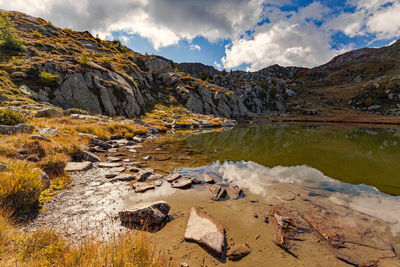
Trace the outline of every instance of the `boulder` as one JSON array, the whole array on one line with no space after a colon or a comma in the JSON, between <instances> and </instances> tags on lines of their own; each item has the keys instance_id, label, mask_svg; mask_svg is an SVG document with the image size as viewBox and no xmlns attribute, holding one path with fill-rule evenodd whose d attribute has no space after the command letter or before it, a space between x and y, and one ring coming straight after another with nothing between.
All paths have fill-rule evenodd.
<instances>
[{"instance_id":1,"label":"boulder","mask_svg":"<svg viewBox=\"0 0 400 267\"><path fill-rule=\"evenodd\" d=\"M170 206L164 201L158 201L158 202L142 204L135 207L135 208L119 212L119 217L122 224L129 225L139 225L148 224L151 226L159 225L163 223L167 217L170 210Z\"/></svg>"},{"instance_id":2,"label":"boulder","mask_svg":"<svg viewBox=\"0 0 400 267\"><path fill-rule=\"evenodd\" d=\"M46 136L57 136L60 132L61 131L56 129L50 128L41 128L39 129L38 130L38 134Z\"/></svg>"},{"instance_id":3,"label":"boulder","mask_svg":"<svg viewBox=\"0 0 400 267\"><path fill-rule=\"evenodd\" d=\"M115 177L115 180L122 181L131 181L135 179L135 176L131 174L127 174L123 173L125 174L120 174Z\"/></svg>"},{"instance_id":4,"label":"boulder","mask_svg":"<svg viewBox=\"0 0 400 267\"><path fill-rule=\"evenodd\" d=\"M240 245L235 245L235 246L231 248L227 254L227 257L232 261L237 261L250 254L252 250L251 249L247 244L238 244Z\"/></svg>"},{"instance_id":5,"label":"boulder","mask_svg":"<svg viewBox=\"0 0 400 267\"><path fill-rule=\"evenodd\" d=\"M109 143L102 141L98 139L93 139L92 142L92 144L96 146L100 146L102 148L107 150L108 149L112 148L112 147Z\"/></svg>"},{"instance_id":6,"label":"boulder","mask_svg":"<svg viewBox=\"0 0 400 267\"><path fill-rule=\"evenodd\" d=\"M155 186L156 185L143 182L138 182L134 184L133 187L136 193L140 193L144 192L148 190L155 189Z\"/></svg>"},{"instance_id":7,"label":"boulder","mask_svg":"<svg viewBox=\"0 0 400 267\"><path fill-rule=\"evenodd\" d=\"M211 199L216 201L225 199L227 197L227 193L226 189L218 185L209 185L208 184L207 189L211 197Z\"/></svg>"},{"instance_id":8,"label":"boulder","mask_svg":"<svg viewBox=\"0 0 400 267\"><path fill-rule=\"evenodd\" d=\"M26 85L22 85L21 87L20 85L20 89L24 94L28 95L33 98L37 98L38 96L38 94L32 90Z\"/></svg>"},{"instance_id":9,"label":"boulder","mask_svg":"<svg viewBox=\"0 0 400 267\"><path fill-rule=\"evenodd\" d=\"M190 215L187 224L184 236L185 241L194 242L198 244L214 256L221 260L224 260L226 250L225 231L223 226L217 221L211 217L201 212L196 208L193 207L190 212Z\"/></svg>"},{"instance_id":10,"label":"boulder","mask_svg":"<svg viewBox=\"0 0 400 267\"><path fill-rule=\"evenodd\" d=\"M92 153L88 151L82 150L81 152L82 158L84 161L95 162L99 162L101 161L99 157L93 153Z\"/></svg>"},{"instance_id":11,"label":"boulder","mask_svg":"<svg viewBox=\"0 0 400 267\"><path fill-rule=\"evenodd\" d=\"M0 134L9 134L26 133L30 134L34 131L35 127L30 125L23 124L19 124L14 126L0 125Z\"/></svg>"},{"instance_id":12,"label":"boulder","mask_svg":"<svg viewBox=\"0 0 400 267\"><path fill-rule=\"evenodd\" d=\"M67 163L67 167L66 165L65 170L67 172L69 172L86 171L92 168L93 166L92 162L88 162L89 161L85 162L71 162Z\"/></svg>"},{"instance_id":13,"label":"boulder","mask_svg":"<svg viewBox=\"0 0 400 267\"><path fill-rule=\"evenodd\" d=\"M190 189L192 185L192 180L188 178L181 178L177 180L174 180L171 184L173 188L184 189Z\"/></svg>"}]
</instances>

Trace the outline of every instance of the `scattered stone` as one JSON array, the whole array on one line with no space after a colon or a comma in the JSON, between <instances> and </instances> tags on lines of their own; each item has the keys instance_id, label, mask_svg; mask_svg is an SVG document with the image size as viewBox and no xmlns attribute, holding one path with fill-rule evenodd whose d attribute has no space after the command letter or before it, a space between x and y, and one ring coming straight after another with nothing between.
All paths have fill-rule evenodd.
<instances>
[{"instance_id":1,"label":"scattered stone","mask_svg":"<svg viewBox=\"0 0 400 267\"><path fill-rule=\"evenodd\" d=\"M141 143L145 141L147 139L143 138L142 138L135 136L134 138L133 136L133 141L138 142L136 143Z\"/></svg>"},{"instance_id":2,"label":"scattered stone","mask_svg":"<svg viewBox=\"0 0 400 267\"><path fill-rule=\"evenodd\" d=\"M138 152L134 149L129 149L128 151L132 153L136 153Z\"/></svg>"},{"instance_id":3,"label":"scattered stone","mask_svg":"<svg viewBox=\"0 0 400 267\"><path fill-rule=\"evenodd\" d=\"M107 160L109 162L118 162L122 161L122 159L117 157L108 157Z\"/></svg>"},{"instance_id":4,"label":"scattered stone","mask_svg":"<svg viewBox=\"0 0 400 267\"><path fill-rule=\"evenodd\" d=\"M245 257L250 254L252 250L251 249L247 244L238 244L240 245L235 245L234 247L230 249L228 254L227 255L228 258L232 261L237 261Z\"/></svg>"},{"instance_id":5,"label":"scattered stone","mask_svg":"<svg viewBox=\"0 0 400 267\"><path fill-rule=\"evenodd\" d=\"M144 169L146 170L142 170L137 173L136 172L135 179L136 180L140 182L143 182L147 180L150 176L154 174L154 170L150 169Z\"/></svg>"},{"instance_id":6,"label":"scattered stone","mask_svg":"<svg viewBox=\"0 0 400 267\"><path fill-rule=\"evenodd\" d=\"M205 183L214 184L215 182L213 178L212 178L207 174L203 174L203 179Z\"/></svg>"},{"instance_id":7,"label":"scattered stone","mask_svg":"<svg viewBox=\"0 0 400 267\"><path fill-rule=\"evenodd\" d=\"M56 129L50 128L41 128L39 129L38 130L38 134L46 136L57 136L60 132L61 131Z\"/></svg>"},{"instance_id":8,"label":"scattered stone","mask_svg":"<svg viewBox=\"0 0 400 267\"><path fill-rule=\"evenodd\" d=\"M225 199L227 197L227 193L226 189L221 187L222 186L216 185L208 185L207 188L208 192L210 193L211 197L212 200L217 201Z\"/></svg>"},{"instance_id":9,"label":"scattered stone","mask_svg":"<svg viewBox=\"0 0 400 267\"><path fill-rule=\"evenodd\" d=\"M149 203L139 205L133 209L119 212L119 217L122 223L126 225L138 225L149 224L150 226L159 225L164 222L167 217L170 210L170 206L166 202L162 201L157 201L159 202Z\"/></svg>"},{"instance_id":10,"label":"scattered stone","mask_svg":"<svg viewBox=\"0 0 400 267\"><path fill-rule=\"evenodd\" d=\"M82 150L81 151L81 155L83 160L86 161L95 162L99 162L101 161L99 157L96 155L88 151Z\"/></svg>"},{"instance_id":11,"label":"scattered stone","mask_svg":"<svg viewBox=\"0 0 400 267\"><path fill-rule=\"evenodd\" d=\"M132 167L127 170L130 172L132 172L137 173L141 171L141 169L136 167Z\"/></svg>"},{"instance_id":12,"label":"scattered stone","mask_svg":"<svg viewBox=\"0 0 400 267\"><path fill-rule=\"evenodd\" d=\"M174 180L171 184L173 188L186 189L190 189L192 185L192 180L188 178L181 178L177 180Z\"/></svg>"},{"instance_id":13,"label":"scattered stone","mask_svg":"<svg viewBox=\"0 0 400 267\"><path fill-rule=\"evenodd\" d=\"M32 134L35 128L34 126L23 124L19 124L15 126L0 125L0 134L10 134L25 133Z\"/></svg>"},{"instance_id":14,"label":"scattered stone","mask_svg":"<svg viewBox=\"0 0 400 267\"><path fill-rule=\"evenodd\" d=\"M172 183L172 182L181 178L183 177L179 174L177 173L173 173L175 174L171 174L166 177L166 181L170 183Z\"/></svg>"},{"instance_id":15,"label":"scattered stone","mask_svg":"<svg viewBox=\"0 0 400 267\"><path fill-rule=\"evenodd\" d=\"M163 175L155 173L152 174L146 179L150 181L153 180L153 181L156 180L161 180L163 177Z\"/></svg>"},{"instance_id":16,"label":"scattered stone","mask_svg":"<svg viewBox=\"0 0 400 267\"><path fill-rule=\"evenodd\" d=\"M113 168L122 167L123 165L124 164L118 163L107 163L109 162L105 163L103 162L98 164L99 168Z\"/></svg>"},{"instance_id":17,"label":"scattered stone","mask_svg":"<svg viewBox=\"0 0 400 267\"><path fill-rule=\"evenodd\" d=\"M162 180L161 179L159 180L154 181L154 185L158 187L162 185Z\"/></svg>"},{"instance_id":18,"label":"scattered stone","mask_svg":"<svg viewBox=\"0 0 400 267\"><path fill-rule=\"evenodd\" d=\"M98 139L93 139L92 141L92 145L93 144L97 146L99 146L106 150L112 148L112 147L109 143L102 141Z\"/></svg>"},{"instance_id":19,"label":"scattered stone","mask_svg":"<svg viewBox=\"0 0 400 267\"><path fill-rule=\"evenodd\" d=\"M140 193L144 192L148 190L155 189L155 185L153 184L142 182L138 182L134 184L133 187L135 191L135 192Z\"/></svg>"},{"instance_id":20,"label":"scattered stone","mask_svg":"<svg viewBox=\"0 0 400 267\"><path fill-rule=\"evenodd\" d=\"M116 173L124 172L126 169L126 167L114 167L116 168L111 168L110 171L113 172L118 172Z\"/></svg>"},{"instance_id":21,"label":"scattered stone","mask_svg":"<svg viewBox=\"0 0 400 267\"><path fill-rule=\"evenodd\" d=\"M26 85L22 85L21 87L20 85L20 89L24 94L28 95L33 98L37 98L38 96L38 94L32 90Z\"/></svg>"},{"instance_id":22,"label":"scattered stone","mask_svg":"<svg viewBox=\"0 0 400 267\"><path fill-rule=\"evenodd\" d=\"M110 153L114 153L118 152L118 148L111 148L106 151Z\"/></svg>"},{"instance_id":23,"label":"scattered stone","mask_svg":"<svg viewBox=\"0 0 400 267\"><path fill-rule=\"evenodd\" d=\"M223 226L217 221L211 217L201 212L196 208L192 207L189 218L187 223L186 230L184 236L185 241L194 242L198 244L214 256L224 261L226 247L225 246L225 231Z\"/></svg>"},{"instance_id":24,"label":"scattered stone","mask_svg":"<svg viewBox=\"0 0 400 267\"><path fill-rule=\"evenodd\" d=\"M68 172L86 171L92 168L93 166L92 162L69 162L65 168L65 171Z\"/></svg>"},{"instance_id":25,"label":"scattered stone","mask_svg":"<svg viewBox=\"0 0 400 267\"><path fill-rule=\"evenodd\" d=\"M135 180L135 176L131 174L120 174L114 178L117 180L120 181L130 181Z\"/></svg>"},{"instance_id":26,"label":"scattered stone","mask_svg":"<svg viewBox=\"0 0 400 267\"><path fill-rule=\"evenodd\" d=\"M110 174L105 174L105 178L110 179L111 179L117 176L119 174L117 173L108 173Z\"/></svg>"},{"instance_id":27,"label":"scattered stone","mask_svg":"<svg viewBox=\"0 0 400 267\"><path fill-rule=\"evenodd\" d=\"M152 156L146 156L142 158L144 159L142 160L148 160L152 159Z\"/></svg>"},{"instance_id":28,"label":"scattered stone","mask_svg":"<svg viewBox=\"0 0 400 267\"><path fill-rule=\"evenodd\" d=\"M30 138L34 140L50 141L51 140L47 137L43 135L31 135Z\"/></svg>"},{"instance_id":29,"label":"scattered stone","mask_svg":"<svg viewBox=\"0 0 400 267\"><path fill-rule=\"evenodd\" d=\"M96 139L99 137L97 136L92 134L82 133L78 132L78 135L82 137L85 137L89 139Z\"/></svg>"},{"instance_id":30,"label":"scattered stone","mask_svg":"<svg viewBox=\"0 0 400 267\"><path fill-rule=\"evenodd\" d=\"M227 192L230 198L234 200L238 199L245 194L243 192L238 186L232 186L227 189Z\"/></svg>"},{"instance_id":31,"label":"scattered stone","mask_svg":"<svg viewBox=\"0 0 400 267\"><path fill-rule=\"evenodd\" d=\"M35 113L35 117L44 117L48 118L55 117L61 117L63 113L58 110L53 108L46 108L44 109L39 110Z\"/></svg>"},{"instance_id":32,"label":"scattered stone","mask_svg":"<svg viewBox=\"0 0 400 267\"><path fill-rule=\"evenodd\" d=\"M196 178L191 178L192 182L192 184L197 185L197 184L201 184L202 182L200 179Z\"/></svg>"}]
</instances>

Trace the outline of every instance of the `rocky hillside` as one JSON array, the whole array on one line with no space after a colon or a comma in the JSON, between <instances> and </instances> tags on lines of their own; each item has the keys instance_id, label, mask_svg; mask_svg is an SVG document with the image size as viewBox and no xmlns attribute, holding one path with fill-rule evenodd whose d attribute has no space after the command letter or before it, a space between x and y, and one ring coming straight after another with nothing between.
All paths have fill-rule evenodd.
<instances>
[{"instance_id":1,"label":"rocky hillside","mask_svg":"<svg viewBox=\"0 0 400 267\"><path fill-rule=\"evenodd\" d=\"M15 27L14 31L22 41L22 48L15 50L2 48L0 65L1 75L1 99L8 105L22 105L35 101L45 105L55 105L64 109L71 108L77 108L86 110L93 114L119 115L129 117L135 117L153 109L156 103L161 103L167 105L181 105L197 113L209 114L222 117L241 119L249 117L249 112L235 92L192 77L186 73L177 71L175 66L169 61L152 56L138 54L125 47L118 41L105 41L94 37L88 32L77 32L67 29L61 29L56 27L49 22L22 13L2 11L2 15L6 15Z\"/></svg>"},{"instance_id":2,"label":"rocky hillside","mask_svg":"<svg viewBox=\"0 0 400 267\"><path fill-rule=\"evenodd\" d=\"M2 11L14 25L16 33L22 41L23 49L16 51L1 49L0 70L0 100L9 105L21 105L33 102L45 105L55 105L64 109L71 108L78 108L86 110L93 114L118 115L129 117L135 117L153 110L156 104L183 106L193 112L228 118L245 119L259 115L326 115L371 113L389 115L400 115L400 41L389 46L377 49L366 48L349 52L335 58L327 64L312 69L292 67L271 66L256 72L235 71L231 72L219 71L210 66L197 63L185 63L177 64L165 58L140 54L130 50L118 41L105 41L92 36L89 32L77 32L67 29L60 29L48 22L22 13Z\"/></svg>"}]
</instances>

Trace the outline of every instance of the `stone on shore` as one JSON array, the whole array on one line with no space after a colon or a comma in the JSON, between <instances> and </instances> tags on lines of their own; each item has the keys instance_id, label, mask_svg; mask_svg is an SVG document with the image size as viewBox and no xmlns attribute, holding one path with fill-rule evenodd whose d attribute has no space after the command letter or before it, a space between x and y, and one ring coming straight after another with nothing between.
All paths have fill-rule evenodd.
<instances>
[{"instance_id":1,"label":"stone on shore","mask_svg":"<svg viewBox=\"0 0 400 267\"><path fill-rule=\"evenodd\" d=\"M123 173L125 174L120 174L115 177L116 180L121 181L130 181L135 180L135 176L131 174L127 174Z\"/></svg>"},{"instance_id":2,"label":"stone on shore","mask_svg":"<svg viewBox=\"0 0 400 267\"><path fill-rule=\"evenodd\" d=\"M107 160L107 162L120 162L123 160L121 158L115 157L108 157Z\"/></svg>"},{"instance_id":3,"label":"stone on shore","mask_svg":"<svg viewBox=\"0 0 400 267\"><path fill-rule=\"evenodd\" d=\"M227 187L227 192L230 198L234 200L239 199L244 194L242 190L237 186L232 186L228 188Z\"/></svg>"},{"instance_id":4,"label":"stone on shore","mask_svg":"<svg viewBox=\"0 0 400 267\"><path fill-rule=\"evenodd\" d=\"M171 184L173 188L184 189L190 189L192 185L192 180L188 178L181 178L177 180L174 180Z\"/></svg>"},{"instance_id":5,"label":"stone on shore","mask_svg":"<svg viewBox=\"0 0 400 267\"><path fill-rule=\"evenodd\" d=\"M185 241L194 242L198 244L214 256L224 261L226 247L225 246L225 231L223 226L217 221L211 217L201 212L196 208L193 207L191 210L190 215L188 220L184 237Z\"/></svg>"},{"instance_id":6,"label":"stone on shore","mask_svg":"<svg viewBox=\"0 0 400 267\"><path fill-rule=\"evenodd\" d=\"M124 165L121 163L115 163L103 162L98 164L99 168L114 168L121 167Z\"/></svg>"},{"instance_id":7,"label":"stone on shore","mask_svg":"<svg viewBox=\"0 0 400 267\"><path fill-rule=\"evenodd\" d=\"M139 182L143 182L147 180L148 178L154 174L154 170L150 169L144 169L146 170L142 170L135 174L135 180L137 180Z\"/></svg>"},{"instance_id":8,"label":"stone on shore","mask_svg":"<svg viewBox=\"0 0 400 267\"><path fill-rule=\"evenodd\" d=\"M236 245L230 249L227 255L228 258L232 261L237 261L245 257L250 254L252 250L251 249L247 244L238 244L240 245Z\"/></svg>"},{"instance_id":9,"label":"stone on shore","mask_svg":"<svg viewBox=\"0 0 400 267\"><path fill-rule=\"evenodd\" d=\"M134 184L133 187L136 193L141 193L145 192L149 190L155 189L155 185L153 184L142 182L138 182Z\"/></svg>"},{"instance_id":10,"label":"stone on shore","mask_svg":"<svg viewBox=\"0 0 400 267\"><path fill-rule=\"evenodd\" d=\"M172 174L171 174L166 177L167 182L171 183L176 180L180 179L182 176L180 174L176 173Z\"/></svg>"},{"instance_id":11,"label":"stone on shore","mask_svg":"<svg viewBox=\"0 0 400 267\"><path fill-rule=\"evenodd\" d=\"M91 162L85 161L87 162L69 162L65 168L65 171L68 172L86 171L92 168L93 166L92 162Z\"/></svg>"},{"instance_id":12,"label":"stone on shore","mask_svg":"<svg viewBox=\"0 0 400 267\"><path fill-rule=\"evenodd\" d=\"M212 178L207 174L203 174L203 179L205 183L214 184L215 182L213 178Z\"/></svg>"},{"instance_id":13,"label":"stone on shore","mask_svg":"<svg viewBox=\"0 0 400 267\"><path fill-rule=\"evenodd\" d=\"M122 224L135 225L143 225L147 224L153 226L160 225L167 217L170 210L170 206L164 201L158 201L158 202L142 204L135 207L135 208L119 212L119 217Z\"/></svg>"}]
</instances>

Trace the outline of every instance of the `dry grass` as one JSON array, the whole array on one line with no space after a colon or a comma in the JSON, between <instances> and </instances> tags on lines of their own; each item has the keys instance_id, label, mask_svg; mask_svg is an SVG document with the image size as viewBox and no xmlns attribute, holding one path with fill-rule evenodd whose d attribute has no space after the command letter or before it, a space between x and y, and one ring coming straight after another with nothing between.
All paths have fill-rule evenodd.
<instances>
[{"instance_id":1,"label":"dry grass","mask_svg":"<svg viewBox=\"0 0 400 267\"><path fill-rule=\"evenodd\" d=\"M13 223L11 213L4 210L0 210L0 266L100 266L172 266L172 263L164 258L161 254L157 253L153 245L153 242L146 233L140 233L136 234L132 232L125 235L122 235L108 241L100 242L90 238L79 244L71 244L64 239L56 232L49 230L43 230L30 233L21 233Z\"/></svg>"}]
</instances>

